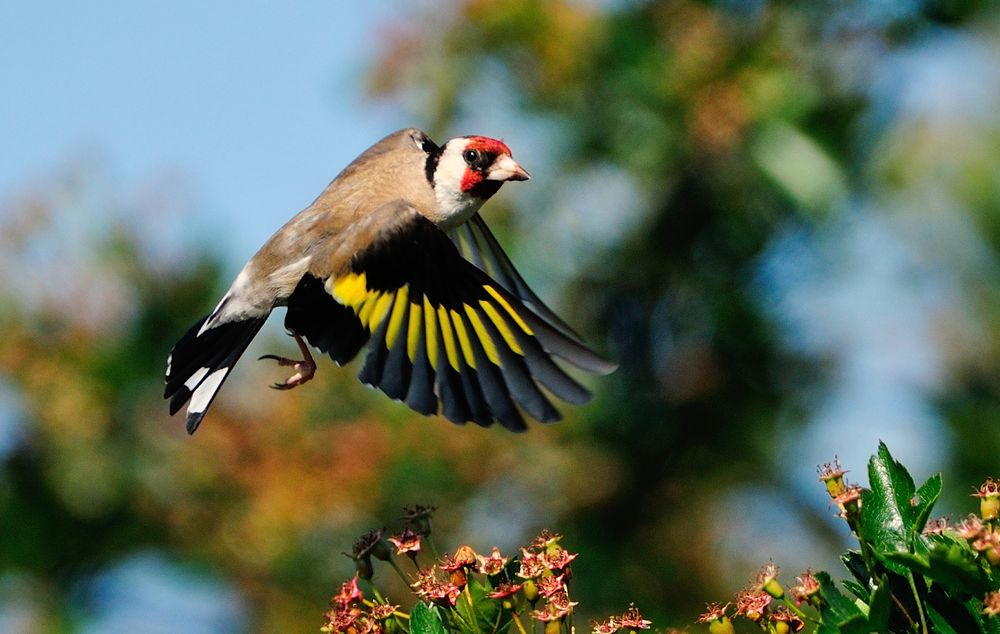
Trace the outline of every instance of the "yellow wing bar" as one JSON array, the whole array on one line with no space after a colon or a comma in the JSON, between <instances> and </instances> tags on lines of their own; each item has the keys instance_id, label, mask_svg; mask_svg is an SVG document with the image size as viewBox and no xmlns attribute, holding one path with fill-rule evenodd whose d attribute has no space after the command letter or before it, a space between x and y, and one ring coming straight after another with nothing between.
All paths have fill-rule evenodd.
<instances>
[{"instance_id":1,"label":"yellow wing bar","mask_svg":"<svg viewBox=\"0 0 1000 634\"><path fill-rule=\"evenodd\" d=\"M433 303L426 294L412 297L409 283L393 291L369 288L365 272L352 273L327 280L326 289L339 303L353 310L369 333L373 333L388 319L384 337L385 347L390 350L397 345L403 345L411 362L415 361L422 344L432 368L438 368L440 360L446 360L453 370L461 371L460 358L469 368L476 369L476 356L472 341L475 338L489 362L499 367L502 362L497 345L503 345L521 357L525 354L518 337L535 334L520 314L502 294L490 284L482 284L480 292L450 306ZM499 337L489 331L486 323L490 324ZM402 328L405 320L408 324L404 333Z\"/></svg>"}]
</instances>

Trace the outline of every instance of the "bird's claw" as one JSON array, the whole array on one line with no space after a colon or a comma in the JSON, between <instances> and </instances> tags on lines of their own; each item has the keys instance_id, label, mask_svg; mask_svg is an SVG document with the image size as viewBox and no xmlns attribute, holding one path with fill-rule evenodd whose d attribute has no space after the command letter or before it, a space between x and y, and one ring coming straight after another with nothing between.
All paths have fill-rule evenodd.
<instances>
[{"instance_id":1,"label":"bird's claw","mask_svg":"<svg viewBox=\"0 0 1000 634\"><path fill-rule=\"evenodd\" d=\"M273 360L277 362L281 366L292 366L303 363L302 361L296 360L291 359L271 354L266 354L259 357L258 360Z\"/></svg>"},{"instance_id":2,"label":"bird's claw","mask_svg":"<svg viewBox=\"0 0 1000 634\"><path fill-rule=\"evenodd\" d=\"M275 361L281 366L291 366L297 372L282 383L275 383L269 387L280 390L288 390L303 384L307 382L313 378L316 370L316 365L310 357L305 360L296 360L269 354L261 356L258 360L262 360L266 359Z\"/></svg>"}]
</instances>

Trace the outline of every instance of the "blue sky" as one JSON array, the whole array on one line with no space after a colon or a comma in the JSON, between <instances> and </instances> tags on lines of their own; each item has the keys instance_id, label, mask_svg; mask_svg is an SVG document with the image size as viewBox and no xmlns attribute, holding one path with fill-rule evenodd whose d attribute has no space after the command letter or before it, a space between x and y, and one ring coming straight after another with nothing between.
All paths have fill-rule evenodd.
<instances>
[{"instance_id":1,"label":"blue sky","mask_svg":"<svg viewBox=\"0 0 1000 634\"><path fill-rule=\"evenodd\" d=\"M6 2L0 9L0 212L24 190L43 184L68 165L93 162L110 182L112 199L172 174L185 189L179 196L195 208L176 221L192 223L191 232L216 244L233 273L282 222L309 203L347 162L384 133L416 122L404 119L398 108L365 100L363 83L379 45L378 37L397 3L329 2L202 2L175 0L167 2ZM109 631L135 618L131 605L142 605L143 627L150 631L176 631L176 619L182 619L189 631L239 631L245 611L225 584L214 589L177 582L178 568L154 557L113 566L94 582L100 593L86 596L89 631ZM0 386L0 457L17 442L16 395ZM31 616L5 595L0 596L0 631ZM206 611L201 595L209 596L215 612ZM151 611L149 605L171 606L169 611ZM61 239L73 240L74 224ZM0 573L0 586L12 578ZM217 239L206 230L224 231Z\"/></svg>"},{"instance_id":2,"label":"blue sky","mask_svg":"<svg viewBox=\"0 0 1000 634\"><path fill-rule=\"evenodd\" d=\"M198 2L191 0L74 3L43 1L5 3L0 10L0 213L17 192L72 162L93 160L109 171L115 192L125 192L165 174L179 174L196 213L183 218L197 235L210 235L234 272L277 227L309 202L346 163L383 134L400 127L426 123L406 118L400 109L365 100L363 86L385 25L404 1ZM931 396L948 378L950 363L934 336L940 317L965 300L954 294L959 283L942 274L961 259L952 253L927 263L927 246L914 238L927 218L892 211L893 205L909 209L911 201L890 199L845 205L844 218L819 226L814 233L779 236L761 260L758 294L793 350L832 364L834 379L810 407L810 424L800 438L787 441L785 456L800 466L794 477L814 487L813 465L828 459L833 438L842 459L858 471L880 437L923 479L947 448ZM982 137L977 118L993 119L999 97L995 89L998 64L992 43L947 33L928 36L910 49L876 61L872 100L875 111L902 118L898 129L937 129L964 156L970 139ZM534 222L552 219L565 234L561 246L615 234L597 221L630 219L618 210L636 209L630 181L612 181L610 167L569 185L578 194ZM142 559L111 570L98 589L116 596L122 588L144 590L135 580L133 565L155 578L172 577L172 562ZM490 121L468 121L463 129L508 135L512 148L529 147L533 131L525 120L498 122L499 113L490 112ZM16 407L16 395L0 386L0 456L12 436L9 412ZM970 251L969 242L942 240L946 230L960 232L964 226L951 219L937 233L935 244L956 244L955 253ZM538 249L551 270L565 269L567 248ZM545 183L543 159L525 163L537 178L536 191ZM535 230L525 240L548 240L559 232ZM241 606L213 617L240 622ZM173 596L174 583L149 590L154 596ZM102 625L122 616L98 611L95 622ZM580 184L600 180L600 197ZM965 136L952 133L969 123ZM0 603L0 631L6 610ZM618 191L617 204L605 204ZM184 613L198 613L200 603Z\"/></svg>"},{"instance_id":3,"label":"blue sky","mask_svg":"<svg viewBox=\"0 0 1000 634\"><path fill-rule=\"evenodd\" d=\"M386 132L409 124L394 107L364 99L364 78L377 50L380 28L401 5L394 2L197 2L190 0L129 3L101 1L83 3L53 2L7 3L0 11L0 207L20 189L74 160L98 160L123 190L166 173L179 174L190 191L184 196L197 202L204 226L229 232L221 245L234 268L289 217L307 204L350 159Z\"/></svg>"}]
</instances>

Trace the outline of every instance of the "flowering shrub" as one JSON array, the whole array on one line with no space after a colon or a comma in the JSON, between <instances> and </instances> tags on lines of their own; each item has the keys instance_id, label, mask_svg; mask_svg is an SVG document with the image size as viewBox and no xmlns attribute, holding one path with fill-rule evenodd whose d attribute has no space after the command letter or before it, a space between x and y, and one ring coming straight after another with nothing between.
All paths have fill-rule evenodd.
<instances>
[{"instance_id":1,"label":"flowering shrub","mask_svg":"<svg viewBox=\"0 0 1000 634\"><path fill-rule=\"evenodd\" d=\"M442 634L449 632L480 634L509 631L524 634L540 625L546 634L574 631L573 612L577 603L570 599L571 563L578 557L560 545L561 536L544 531L515 555L505 556L495 546L488 555L478 553L468 546L460 546L454 553L438 558L430 540L432 507L415 506L406 509L408 526L399 533L386 537L384 530L371 531L357 540L350 556L355 561L357 573L331 600L321 632L359 634L379 633ZM372 581L374 560L381 561L395 570L420 600L408 615L384 597ZM633 605L623 614L592 625L597 634L648 629L651 625ZM409 558L416 571L408 577L397 560L400 556ZM425 543L435 563L421 567L418 553L423 553ZM362 580L369 587L368 596L361 588Z\"/></svg>"},{"instance_id":2,"label":"flowering shrub","mask_svg":"<svg viewBox=\"0 0 1000 634\"><path fill-rule=\"evenodd\" d=\"M805 570L788 589L778 580L780 570L772 561L764 565L749 585L726 604L711 604L698 620L713 634L733 634L739 622L751 624L752 629L777 634L800 632L863 634L869 632L967 634L1000 634L1000 483L990 478L972 495L980 500L979 515L971 514L953 526L948 518L929 518L943 486L938 474L917 488L908 472L882 444L868 463L870 490L848 482L838 460L820 467L820 478L839 514L858 539L859 549L847 551L841 558L852 578L837 585L827 572ZM332 599L321 631L333 633L486 634L497 632L524 634L541 626L544 634L575 633L571 595L572 563L578 555L563 548L560 536L545 531L510 557L493 548L489 554L477 553L467 545L439 558L430 539L432 507L417 506L406 509L407 528L386 537L384 530L371 531L357 540L351 554L358 572ZM409 614L385 598L372 582L374 560L385 562L405 581L419 600ZM590 624L594 634L611 634L649 629L652 624L632 605L623 614ZM408 576L399 564L400 557L411 560L414 573Z\"/></svg>"},{"instance_id":3,"label":"flowering shrub","mask_svg":"<svg viewBox=\"0 0 1000 634\"><path fill-rule=\"evenodd\" d=\"M848 483L838 460L819 468L820 477L839 513L857 538L860 548L846 552L841 558L853 579L842 581L845 595L826 572L805 571L787 593L777 580L779 570L772 562L764 566L750 587L737 593L735 604L711 604L699 620L714 634L735 633L734 620L752 621L760 630L777 634L805 630L826 633L911 632L953 634L1000 634L1000 525L1000 485L990 477L973 496L980 498L980 515L971 514L953 527L947 518L930 519L930 513L942 490L941 475L933 476L917 489L906 468L894 460L883 443L868 463L870 490Z\"/></svg>"}]
</instances>

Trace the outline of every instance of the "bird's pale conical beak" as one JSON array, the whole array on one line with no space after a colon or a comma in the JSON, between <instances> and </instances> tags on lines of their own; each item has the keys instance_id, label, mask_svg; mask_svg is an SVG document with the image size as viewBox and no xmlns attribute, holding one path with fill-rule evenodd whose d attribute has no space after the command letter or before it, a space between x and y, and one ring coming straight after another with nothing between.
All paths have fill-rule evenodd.
<instances>
[{"instance_id":1,"label":"bird's pale conical beak","mask_svg":"<svg viewBox=\"0 0 1000 634\"><path fill-rule=\"evenodd\" d=\"M508 155L505 154L498 157L486 174L486 180L501 181L525 181L531 178L530 174L525 170Z\"/></svg>"}]
</instances>

